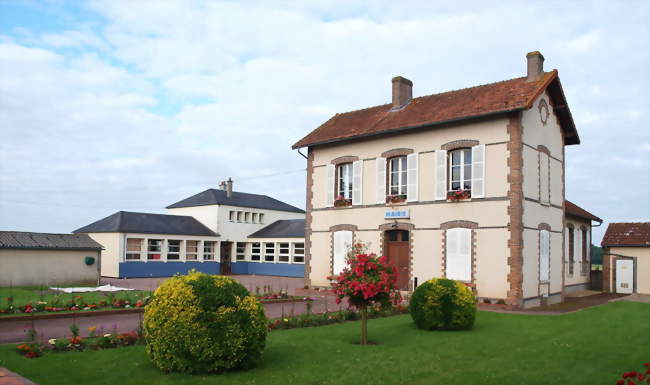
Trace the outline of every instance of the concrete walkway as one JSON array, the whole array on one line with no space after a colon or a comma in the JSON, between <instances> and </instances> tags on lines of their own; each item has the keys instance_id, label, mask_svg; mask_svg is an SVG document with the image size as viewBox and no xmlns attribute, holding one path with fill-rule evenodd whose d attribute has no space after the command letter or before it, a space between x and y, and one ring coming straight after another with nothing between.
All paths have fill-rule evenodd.
<instances>
[{"instance_id":1,"label":"concrete walkway","mask_svg":"<svg viewBox=\"0 0 650 385\"><path fill-rule=\"evenodd\" d=\"M6 369L7 368L0 367L0 385L36 385L35 383L17 374Z\"/></svg>"}]
</instances>

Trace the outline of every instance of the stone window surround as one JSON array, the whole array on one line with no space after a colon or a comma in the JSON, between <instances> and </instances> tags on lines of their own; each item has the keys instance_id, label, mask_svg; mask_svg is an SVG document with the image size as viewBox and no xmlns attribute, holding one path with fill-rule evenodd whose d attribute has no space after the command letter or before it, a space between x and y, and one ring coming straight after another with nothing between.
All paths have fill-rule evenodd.
<instances>
[{"instance_id":1,"label":"stone window surround","mask_svg":"<svg viewBox=\"0 0 650 385\"><path fill-rule=\"evenodd\" d=\"M465 228L471 230L470 252L471 260L471 277L472 291L476 294L476 241L476 230L479 228L478 223L464 220L455 220L442 223L439 228L442 230L442 259L441 263L442 271L442 276L446 278L446 264L447 260L446 249L446 235L447 230L455 228Z\"/></svg>"},{"instance_id":2,"label":"stone window surround","mask_svg":"<svg viewBox=\"0 0 650 385\"><path fill-rule=\"evenodd\" d=\"M551 239L550 235L552 232L551 226L547 223L543 222L538 225L538 230L545 230L549 232L549 281L541 281L539 278L539 273L541 270L541 250L540 243L541 237L539 231L538 234L537 250L538 272L538 296L542 295L541 294L541 285L550 285L551 269L552 264L551 263Z\"/></svg>"},{"instance_id":3,"label":"stone window surround","mask_svg":"<svg viewBox=\"0 0 650 385\"><path fill-rule=\"evenodd\" d=\"M462 140L457 140L445 143L446 144L441 145L441 150L451 151L453 150L465 148L470 148L474 146L478 145L481 143L477 140L473 139L460 139Z\"/></svg>"}]
</instances>

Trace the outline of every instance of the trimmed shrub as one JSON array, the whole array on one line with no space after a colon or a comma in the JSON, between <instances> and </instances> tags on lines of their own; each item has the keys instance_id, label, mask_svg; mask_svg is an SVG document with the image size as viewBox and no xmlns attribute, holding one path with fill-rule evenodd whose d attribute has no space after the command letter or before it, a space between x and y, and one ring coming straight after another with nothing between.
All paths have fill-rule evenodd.
<instances>
[{"instance_id":1,"label":"trimmed shrub","mask_svg":"<svg viewBox=\"0 0 650 385\"><path fill-rule=\"evenodd\" d=\"M469 329L473 327L476 313L476 299L471 290L461 282L447 279L431 279L416 288L411 298L409 306L409 311L415 323L419 328L429 330L448 330Z\"/></svg>"},{"instance_id":2,"label":"trimmed shrub","mask_svg":"<svg viewBox=\"0 0 650 385\"><path fill-rule=\"evenodd\" d=\"M151 301L145 308L143 327L147 346L147 353L155 366L165 372L206 373L220 372L225 370L247 368L260 361L265 345L267 330L267 322L262 305L240 284L232 278L207 274L191 271L188 275L172 277L163 283L155 292Z\"/></svg>"}]
</instances>

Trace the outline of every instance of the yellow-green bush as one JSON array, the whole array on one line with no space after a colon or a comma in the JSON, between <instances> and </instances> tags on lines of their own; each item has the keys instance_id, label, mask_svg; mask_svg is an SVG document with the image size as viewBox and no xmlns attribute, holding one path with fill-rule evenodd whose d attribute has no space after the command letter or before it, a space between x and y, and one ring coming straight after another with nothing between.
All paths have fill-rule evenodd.
<instances>
[{"instance_id":1,"label":"yellow-green bush","mask_svg":"<svg viewBox=\"0 0 650 385\"><path fill-rule=\"evenodd\" d=\"M147 345L147 352L154 365L165 372L184 372L188 373L215 372L252 366L260 360L264 349L267 332L267 323L262 304L240 284L232 278L207 274L191 271L188 275L172 277L163 283L155 292L151 301L145 308L143 327Z\"/></svg>"},{"instance_id":2,"label":"yellow-green bush","mask_svg":"<svg viewBox=\"0 0 650 385\"><path fill-rule=\"evenodd\" d=\"M461 282L447 279L431 279L416 288L412 296L409 306L409 311L416 325L420 328L428 330L445 330L468 329L473 327L476 313L476 299L471 290Z\"/></svg>"}]
</instances>

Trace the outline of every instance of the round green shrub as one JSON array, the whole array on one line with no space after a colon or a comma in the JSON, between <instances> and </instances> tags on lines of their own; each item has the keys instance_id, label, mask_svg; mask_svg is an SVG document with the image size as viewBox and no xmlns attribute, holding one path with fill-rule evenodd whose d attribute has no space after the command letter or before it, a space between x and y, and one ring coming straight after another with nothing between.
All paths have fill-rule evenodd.
<instances>
[{"instance_id":1,"label":"round green shrub","mask_svg":"<svg viewBox=\"0 0 650 385\"><path fill-rule=\"evenodd\" d=\"M193 271L186 275L173 277L164 282L154 293L150 303L145 308L143 328L147 345L146 350L153 364L164 372L213 373L231 369L247 368L260 361L264 348L267 334L267 323L262 304L240 284L232 278L206 274Z\"/></svg>"},{"instance_id":2,"label":"round green shrub","mask_svg":"<svg viewBox=\"0 0 650 385\"><path fill-rule=\"evenodd\" d=\"M448 279L431 279L416 288L412 296L409 306L409 311L417 327L428 330L455 330L472 328L475 320L476 310L476 299L471 290L461 282Z\"/></svg>"}]
</instances>

